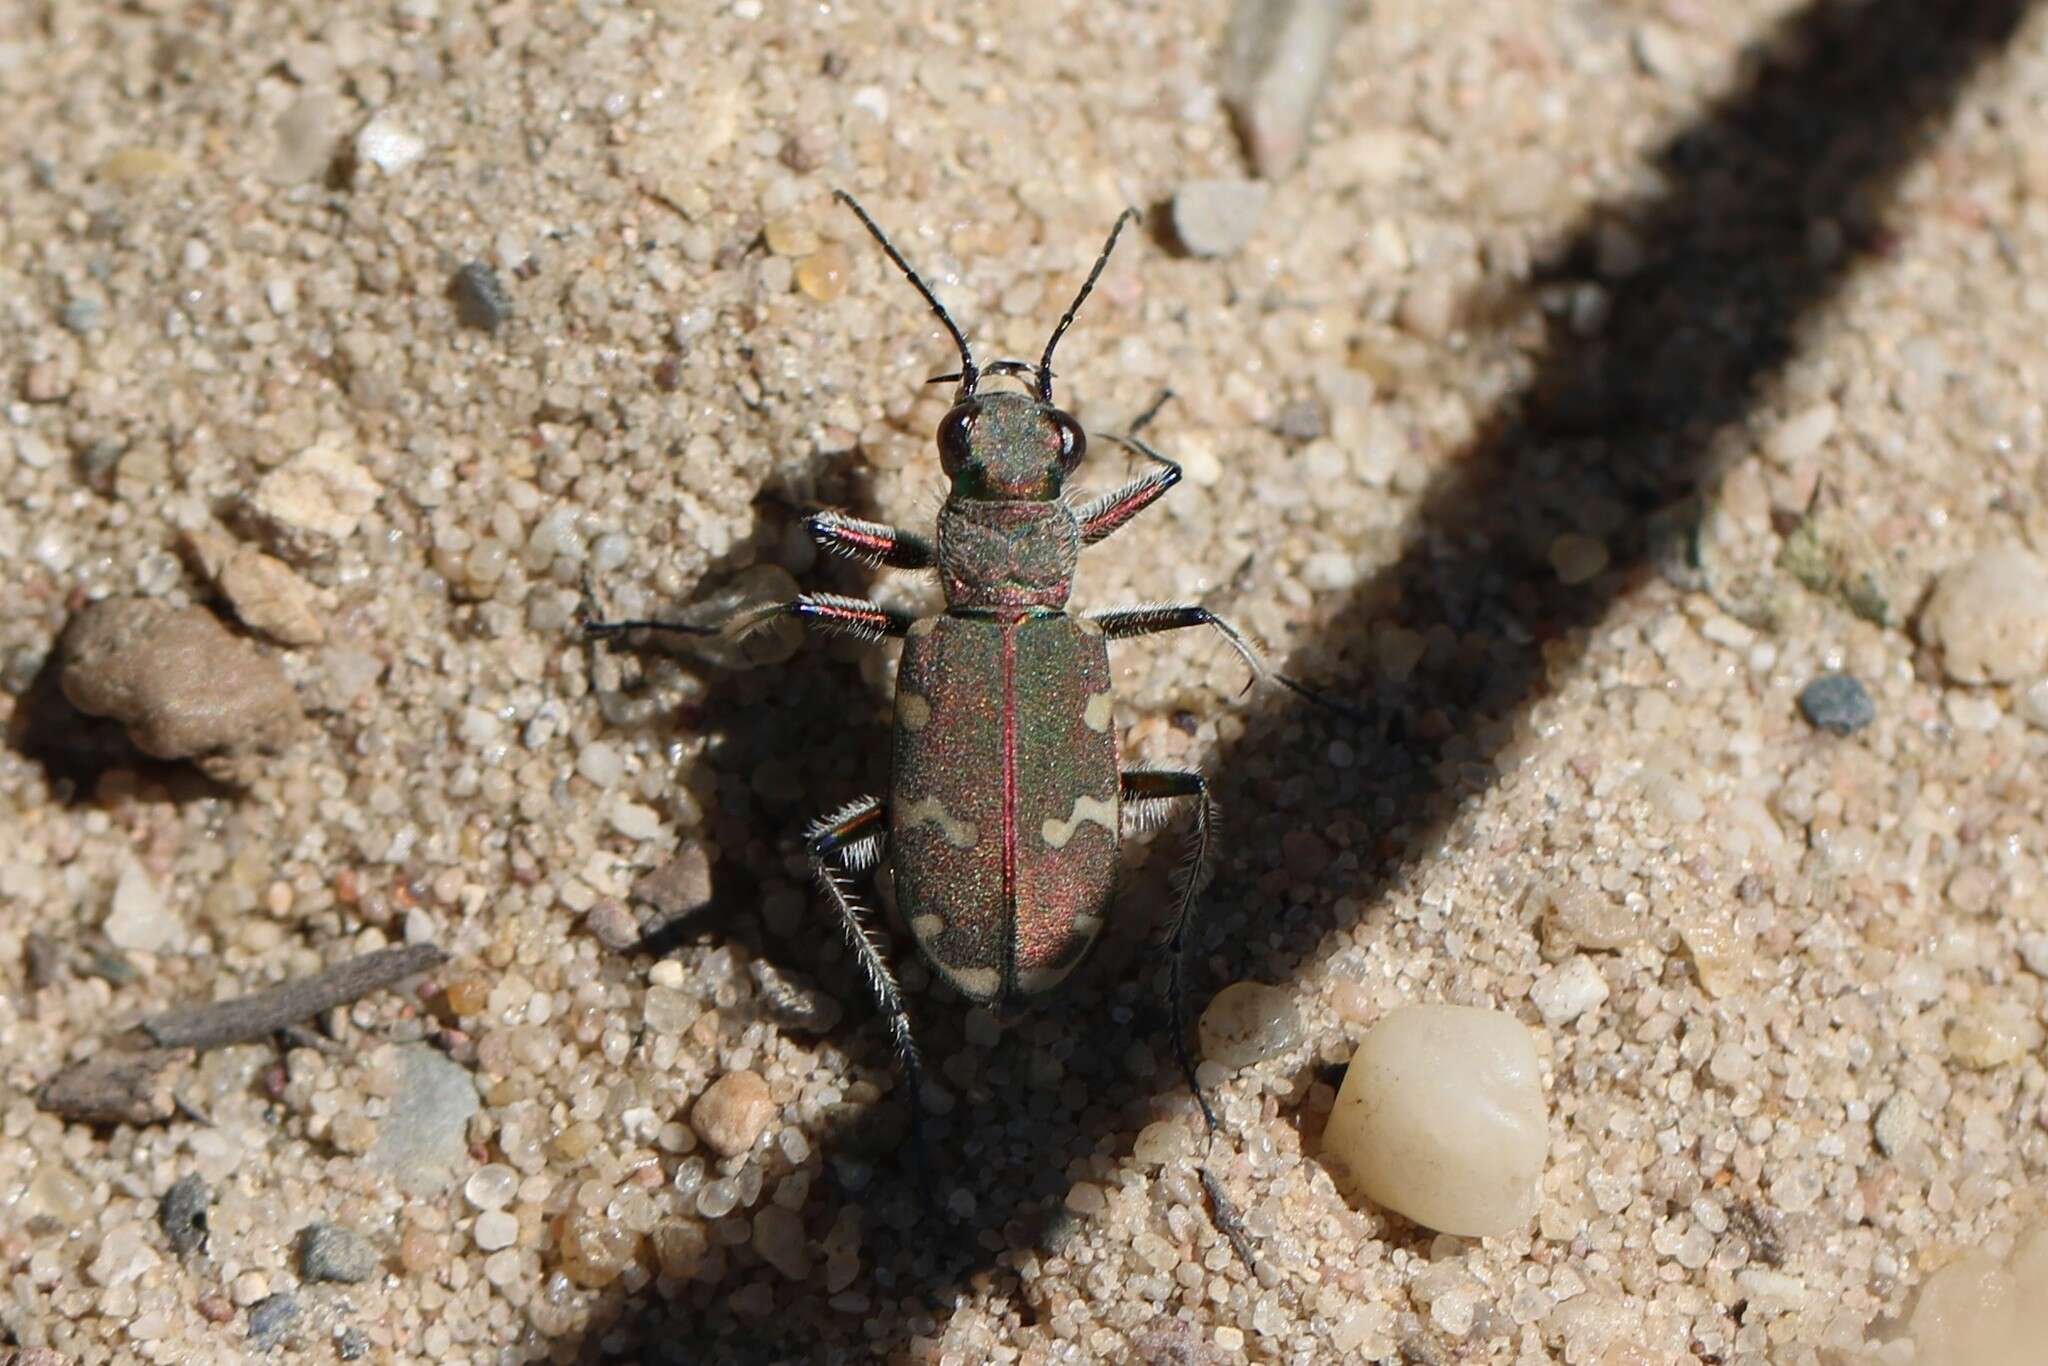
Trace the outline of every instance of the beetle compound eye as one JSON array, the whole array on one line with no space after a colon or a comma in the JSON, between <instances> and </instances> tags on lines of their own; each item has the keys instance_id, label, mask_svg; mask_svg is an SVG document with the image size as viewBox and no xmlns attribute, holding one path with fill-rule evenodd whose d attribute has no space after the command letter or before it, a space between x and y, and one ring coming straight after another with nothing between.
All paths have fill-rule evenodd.
<instances>
[{"instance_id":1,"label":"beetle compound eye","mask_svg":"<svg viewBox=\"0 0 2048 1366\"><path fill-rule=\"evenodd\" d=\"M942 420L936 437L943 469L949 475L955 473L969 458L970 438L979 407L977 403L970 402L955 405Z\"/></svg>"},{"instance_id":2,"label":"beetle compound eye","mask_svg":"<svg viewBox=\"0 0 2048 1366\"><path fill-rule=\"evenodd\" d=\"M1087 441L1085 433L1077 421L1063 412L1055 412L1054 420L1059 433L1060 444L1059 461L1063 471L1071 472L1085 456Z\"/></svg>"}]
</instances>

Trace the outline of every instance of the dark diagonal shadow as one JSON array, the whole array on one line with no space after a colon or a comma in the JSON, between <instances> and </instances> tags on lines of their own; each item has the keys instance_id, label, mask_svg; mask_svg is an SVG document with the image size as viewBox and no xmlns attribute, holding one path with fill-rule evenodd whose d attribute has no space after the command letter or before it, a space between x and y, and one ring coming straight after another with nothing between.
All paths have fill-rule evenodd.
<instances>
[{"instance_id":1,"label":"dark diagonal shadow","mask_svg":"<svg viewBox=\"0 0 2048 1366\"><path fill-rule=\"evenodd\" d=\"M1334 724L1290 700L1261 708L1211 765L1238 845L1266 851L1303 823L1304 790L1370 824L1376 842L1355 881L1289 913L1280 964L1296 969L1339 923L1338 895L1370 913L1407 859L1432 847L1455 811L1494 781L1482 741L1546 694L1560 643L1600 620L1645 571L1648 517L1701 484L1714 431L1745 416L1797 346L1799 331L1863 259L1891 248L1884 220L1896 186L1981 63L2009 39L2027 7L2023 0L1821 0L1755 45L1747 81L1656 152L1664 193L1648 202L1597 204L1567 238L1548 270L1563 280L1589 274L1601 225L1624 219L1646 247L1643 268L1610 286L1609 322L1589 339L1560 324L1543 344L1534 381L1490 415L1482 435L1436 480L1400 558L1362 587L1296 661L1304 673L1365 677L1364 648L1371 626L1450 627L1458 643L1402 679L1353 686L1390 721L1386 740L1363 740L1358 766L1331 777L1324 755ZM1081 1133L1032 1141L1014 1124L987 1138L970 1106L954 1114L937 1144L963 1164L951 1177L974 1192L973 1215L955 1220L924 1212L932 1175L902 1161L827 1166L803 1213L814 1242L852 1205L866 1224L860 1274L836 1310L816 1283L797 1288L734 1256L723 1280L685 1282L670 1299L649 1291L601 1313L581 1341L585 1353L667 1362L878 1360L941 1328L955 1298L987 1286L1028 1322L1037 1311L1000 1259L1004 1252L1057 1248L1067 1164L1118 1131L1152 1094L1136 1095L1120 1060L1135 1036L1167 1058L1161 1019L1146 1030L1076 1015L1062 1022L1073 1038L1058 1085L1081 1094ZM1560 532L1598 531L1612 553L1612 569L1588 584L1560 586L1545 551ZM1022 1064L992 1075L1001 1119L1050 1107ZM1262 868L1237 867L1209 893L1219 920L1251 903ZM1271 936L1261 929L1256 960L1241 934L1220 950L1229 976L1271 975ZM1144 1022L1146 991L1107 987L1102 1012L1120 1005ZM775 1285L772 1309L751 1311L734 1299L765 1276ZM1813 225L1824 218L1842 227L1840 250L1817 250ZM873 1028L861 1006L841 1032ZM928 1016L943 1005L929 992L912 1007Z\"/></svg>"}]
</instances>

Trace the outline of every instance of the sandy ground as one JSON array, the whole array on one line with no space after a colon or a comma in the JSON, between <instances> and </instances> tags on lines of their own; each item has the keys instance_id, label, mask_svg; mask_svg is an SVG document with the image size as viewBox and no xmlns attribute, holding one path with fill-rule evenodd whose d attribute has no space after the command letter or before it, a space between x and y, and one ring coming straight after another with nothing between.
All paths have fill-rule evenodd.
<instances>
[{"instance_id":1,"label":"sandy ground","mask_svg":"<svg viewBox=\"0 0 2048 1366\"><path fill-rule=\"evenodd\" d=\"M1159 209L1185 181L1245 173L1217 87L1223 4L855 4L0 4L0 714L0 1333L71 1361L575 1360L1837 1362L1861 1359L1944 1262L2017 1236L2044 1168L2043 849L2044 500L2048 23L2003 3L1377 2L1344 30L1310 144L1242 251L1214 260L1175 251ZM746 569L924 608L933 585L819 560L798 519L819 504L924 526L936 508L944 337L828 194L854 191L936 280L987 356L1033 356L1119 208L1150 209L1061 351L1062 398L1093 429L1115 430L1169 382L1180 394L1151 430L1190 478L1083 564L1079 603L1199 597L1361 710L1337 716L1243 684L1230 652L1193 632L1116 649L1126 752L1211 773L1228 822L1202 962L1203 990L1258 979L1291 993L1301 1028L1275 1057L1217 1077L1229 1139L1218 1170L1260 1249L1250 1275L1208 1222L1160 1000L1165 852L1143 864L1099 957L1059 1004L1015 1021L968 1011L912 963L902 973L931 1064L935 1173L900 1160L903 1107L881 1029L800 859L804 822L886 782L889 651L824 641L754 670L656 650L595 654L572 629L582 574L618 614L682 610ZM170 768L39 751L34 685L70 615L104 596L211 601L185 538L209 530L276 555L323 638L273 652L308 714L296 739L225 786ZM1507 1009L1540 1037L1552 1136L1539 1217L1505 1239L1439 1238L1339 1189L1317 1149L1342 1063L1375 1019L1418 1001ZM410 940L454 955L424 983L329 1013L314 1036L203 1055L168 1123L94 1128L40 1111L35 1087L134 1020ZM721 1158L688 1117L716 1077L763 1082L752 1151ZM1799 715L1799 690L1836 670L1866 686L1875 722L1837 737ZM365 1279L311 1280L300 1231L324 1222L358 1237ZM668 863L668 906L708 904L634 951L635 878ZM1921 609L1936 576L1999 549L2020 551L1953 603L1946 638ZM212 1192L203 1247L173 1248L158 1203L193 1174ZM1108 485L1127 463L1101 442L1083 473ZM1162 1118L1190 1140L1133 1146Z\"/></svg>"}]
</instances>

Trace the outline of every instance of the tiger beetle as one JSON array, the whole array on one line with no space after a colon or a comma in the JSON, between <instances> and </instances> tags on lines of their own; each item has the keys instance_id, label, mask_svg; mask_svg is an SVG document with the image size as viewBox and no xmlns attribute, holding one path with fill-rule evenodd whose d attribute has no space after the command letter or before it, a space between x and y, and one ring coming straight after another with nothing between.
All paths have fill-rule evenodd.
<instances>
[{"instance_id":1,"label":"tiger beetle","mask_svg":"<svg viewBox=\"0 0 2048 1366\"><path fill-rule=\"evenodd\" d=\"M970 1001L996 1007L1020 1004L1054 989L1080 964L1103 929L1117 878L1125 818L1161 813L1165 802L1191 801L1195 820L1169 932L1169 1004L1175 1053L1212 1135L1219 1128L1186 1043L1185 1004L1191 924L1211 859L1218 808L1205 777L1189 769L1120 768L1107 642L1192 627L1213 627L1253 672L1321 702L1319 694L1268 670L1247 635L1198 604L1146 604L1075 615L1066 609L1080 550L1110 536L1178 483L1183 471L1136 435L1159 409L1158 401L1114 442L1151 464L1144 474L1094 499L1072 499L1064 487L1088 449L1082 425L1054 403L1052 356L1136 212L1125 210L1035 366L1017 360L978 366L963 331L870 215L845 191L835 191L948 331L961 356L959 370L928 382L957 384L952 405L936 429L941 466L952 483L933 538L826 510L811 515L807 529L823 548L881 567L938 571L947 608L921 619L862 599L819 593L748 609L721 627L647 620L584 621L590 638L641 630L738 635L782 616L869 642L900 638L890 798L861 797L809 827L806 838L813 869L886 1021L909 1096L914 1140L921 1149L922 1064L899 986L850 875L889 859L899 911L920 951L937 975ZM1199 1172L1224 1230L1249 1265L1250 1253L1213 1175ZM996 374L1028 377L1028 391L983 392L981 381Z\"/></svg>"}]
</instances>

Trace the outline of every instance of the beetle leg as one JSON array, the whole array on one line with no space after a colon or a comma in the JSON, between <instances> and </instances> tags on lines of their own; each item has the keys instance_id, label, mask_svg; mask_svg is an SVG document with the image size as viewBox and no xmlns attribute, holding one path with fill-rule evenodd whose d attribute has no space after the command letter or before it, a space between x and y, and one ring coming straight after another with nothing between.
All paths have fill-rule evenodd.
<instances>
[{"instance_id":1,"label":"beetle leg","mask_svg":"<svg viewBox=\"0 0 2048 1366\"><path fill-rule=\"evenodd\" d=\"M913 532L827 510L814 513L807 519L807 527L814 540L823 548L873 565L912 570L930 568L935 562L933 547L927 538Z\"/></svg>"},{"instance_id":2,"label":"beetle leg","mask_svg":"<svg viewBox=\"0 0 2048 1366\"><path fill-rule=\"evenodd\" d=\"M1197 626L1208 626L1217 630L1254 675L1248 684L1270 679L1309 701L1328 710L1359 719L1368 719L1367 713L1292 678L1272 671L1258 645L1235 625L1197 604L1145 604L1134 607L1093 612L1086 616L1100 626L1108 639L1123 639Z\"/></svg>"},{"instance_id":3,"label":"beetle leg","mask_svg":"<svg viewBox=\"0 0 2048 1366\"><path fill-rule=\"evenodd\" d=\"M922 1065L900 989L890 970L882 944L870 926L870 918L848 881L849 872L870 868L878 861L887 835L884 805L879 798L867 795L812 825L805 835L815 876L839 916L841 930L861 967L873 999L888 1028L897 1067L908 1093L912 1138L919 1160L927 1171L935 1171L926 1148L922 1119Z\"/></svg>"},{"instance_id":4,"label":"beetle leg","mask_svg":"<svg viewBox=\"0 0 2048 1366\"><path fill-rule=\"evenodd\" d=\"M1175 1055L1213 1139L1222 1127L1201 1084L1187 1040L1186 1002L1188 969L1193 945L1192 924L1199 894L1208 881L1219 812L1204 775L1190 770L1135 769L1121 773L1121 795L1125 804L1193 798L1197 804L1188 854L1181 868L1178 904L1167 937L1169 961L1168 1011ZM1197 1172L1214 1211L1215 1222L1248 1268L1256 1268L1251 1245L1221 1184L1205 1166Z\"/></svg>"},{"instance_id":5,"label":"beetle leg","mask_svg":"<svg viewBox=\"0 0 2048 1366\"><path fill-rule=\"evenodd\" d=\"M776 618L787 616L832 632L871 642L906 636L915 619L912 615L888 609L868 600L829 594L806 594L790 601L764 604L738 612L719 629L729 637L740 637Z\"/></svg>"}]
</instances>

